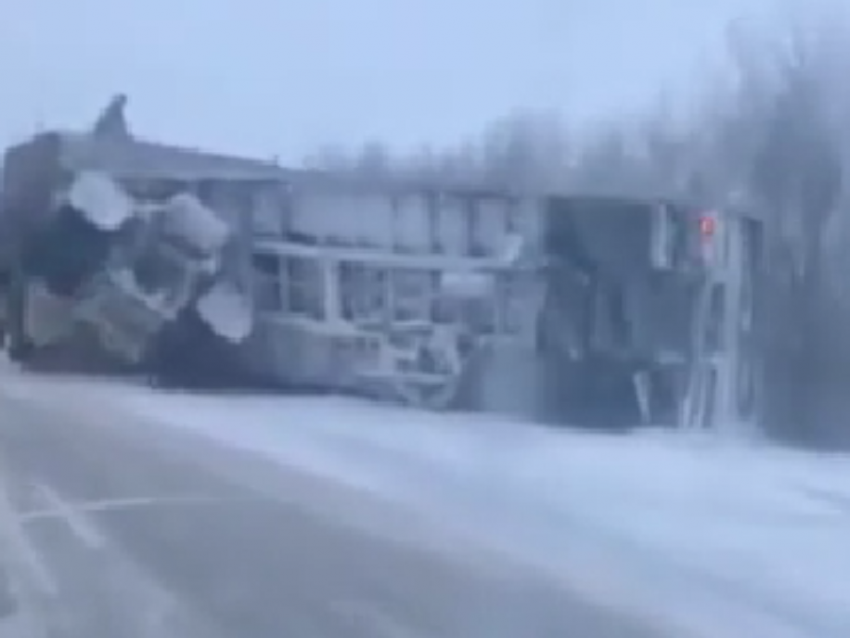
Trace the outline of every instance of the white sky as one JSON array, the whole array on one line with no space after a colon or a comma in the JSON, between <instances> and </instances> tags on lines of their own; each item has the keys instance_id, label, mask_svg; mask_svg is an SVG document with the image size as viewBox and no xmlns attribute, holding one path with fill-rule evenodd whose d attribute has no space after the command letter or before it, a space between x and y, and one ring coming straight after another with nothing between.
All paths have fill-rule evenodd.
<instances>
[{"instance_id":1,"label":"white sky","mask_svg":"<svg viewBox=\"0 0 850 638\"><path fill-rule=\"evenodd\" d=\"M22 137L39 126L86 126L113 92L126 91L131 97L129 112L134 129L142 135L228 151L296 159L325 143L357 144L369 138L380 138L400 147L449 142L475 133L491 120L515 107L555 108L577 122L649 101L663 88L682 90L700 80L699 68L718 52L728 18L763 12L782 0L168 0L0 0L0 78L4 87L0 113L0 144Z\"/></svg>"}]
</instances>

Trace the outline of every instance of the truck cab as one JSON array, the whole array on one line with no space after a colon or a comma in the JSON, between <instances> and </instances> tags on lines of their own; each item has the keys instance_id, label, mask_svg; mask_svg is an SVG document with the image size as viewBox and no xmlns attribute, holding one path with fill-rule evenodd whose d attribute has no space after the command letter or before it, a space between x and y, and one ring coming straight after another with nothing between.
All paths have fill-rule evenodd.
<instances>
[{"instance_id":1,"label":"truck cab","mask_svg":"<svg viewBox=\"0 0 850 638\"><path fill-rule=\"evenodd\" d=\"M754 418L752 388L756 385L754 293L760 275L760 222L734 210L717 210L665 199L573 195L548 198L545 208L543 238L545 292L538 333L538 348L548 372L546 399L554 419L606 425L635 424L705 427L716 420L735 422Z\"/></svg>"}]
</instances>

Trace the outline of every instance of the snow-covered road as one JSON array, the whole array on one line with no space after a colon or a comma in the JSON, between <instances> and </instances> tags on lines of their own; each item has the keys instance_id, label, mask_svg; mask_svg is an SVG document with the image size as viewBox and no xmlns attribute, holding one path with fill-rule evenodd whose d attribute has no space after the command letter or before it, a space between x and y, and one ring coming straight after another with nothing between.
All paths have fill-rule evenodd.
<instances>
[{"instance_id":1,"label":"snow-covered road","mask_svg":"<svg viewBox=\"0 0 850 638\"><path fill-rule=\"evenodd\" d=\"M650 619L676 636L716 638L844 638L850 634L850 458L781 450L771 446L657 432L628 436L604 436L549 429L483 415L434 415L337 398L206 396L158 392L126 382L28 376L3 370L3 395L24 402L44 401L115 428L137 430L155 423L192 436L200 435L264 459L376 495L498 551L564 581L612 609Z\"/></svg>"}]
</instances>

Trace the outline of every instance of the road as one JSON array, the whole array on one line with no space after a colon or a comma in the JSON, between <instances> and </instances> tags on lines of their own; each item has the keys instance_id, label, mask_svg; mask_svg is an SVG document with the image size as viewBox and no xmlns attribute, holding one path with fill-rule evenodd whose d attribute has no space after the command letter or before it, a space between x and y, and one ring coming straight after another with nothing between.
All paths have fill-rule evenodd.
<instances>
[{"instance_id":1,"label":"road","mask_svg":"<svg viewBox=\"0 0 850 638\"><path fill-rule=\"evenodd\" d=\"M545 573L485 547L473 537L402 506L226 447L198 435L148 423L116 423L121 414L82 418L54 406L5 397L0 393L0 556L0 637L113 637L366 638L476 638L574 636L586 638L637 638L659 636L634 621L584 600Z\"/></svg>"}]
</instances>

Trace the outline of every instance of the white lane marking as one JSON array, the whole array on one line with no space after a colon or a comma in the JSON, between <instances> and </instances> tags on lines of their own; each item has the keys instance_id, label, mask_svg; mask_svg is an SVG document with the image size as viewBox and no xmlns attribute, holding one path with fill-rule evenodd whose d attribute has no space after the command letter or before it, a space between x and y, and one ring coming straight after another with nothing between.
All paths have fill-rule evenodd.
<instances>
[{"instance_id":1,"label":"white lane marking","mask_svg":"<svg viewBox=\"0 0 850 638\"><path fill-rule=\"evenodd\" d=\"M241 501L257 501L257 498L246 498L242 499L214 497L192 496L172 496L168 497L134 497L73 502L73 504L65 501L65 506L72 508L77 514L116 511L163 505L188 505L212 503L225 503ZM52 507L31 510L18 514L18 518L25 523L31 522L42 519L47 519L64 516L64 510L59 509L51 502Z\"/></svg>"},{"instance_id":2,"label":"white lane marking","mask_svg":"<svg viewBox=\"0 0 850 638\"><path fill-rule=\"evenodd\" d=\"M100 550L107 546L107 540L85 513L81 511L65 500L49 487L39 483L35 489L49 507L61 518L84 545L93 550Z\"/></svg>"},{"instance_id":3,"label":"white lane marking","mask_svg":"<svg viewBox=\"0 0 850 638\"><path fill-rule=\"evenodd\" d=\"M397 620L390 614L369 603L356 601L337 601L331 604L332 611L357 624L359 628L368 630L368 635L377 638L424 638L425 635L415 630L409 626Z\"/></svg>"},{"instance_id":4,"label":"white lane marking","mask_svg":"<svg viewBox=\"0 0 850 638\"><path fill-rule=\"evenodd\" d=\"M36 548L24 529L21 521L4 490L0 487L0 549L4 544L9 551L8 564L9 569L20 568L33 579L33 584L42 592L51 597L59 596L60 588L56 579L48 565Z\"/></svg>"}]
</instances>

